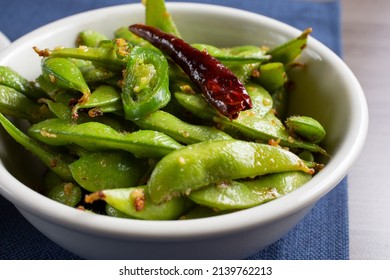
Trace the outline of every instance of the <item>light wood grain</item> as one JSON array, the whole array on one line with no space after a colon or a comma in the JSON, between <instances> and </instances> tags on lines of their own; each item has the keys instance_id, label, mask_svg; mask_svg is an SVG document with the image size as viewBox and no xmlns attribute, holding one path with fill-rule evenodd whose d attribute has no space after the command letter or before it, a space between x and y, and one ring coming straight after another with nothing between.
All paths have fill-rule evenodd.
<instances>
[{"instance_id":1,"label":"light wood grain","mask_svg":"<svg viewBox=\"0 0 390 280\"><path fill-rule=\"evenodd\" d=\"M365 147L361 155L349 174L349 208L350 230L350 259L390 259L390 125L390 76L389 72L390 60L390 0L342 0L342 24L344 59L360 81L366 96L369 109L370 119L368 136Z\"/></svg>"}]
</instances>

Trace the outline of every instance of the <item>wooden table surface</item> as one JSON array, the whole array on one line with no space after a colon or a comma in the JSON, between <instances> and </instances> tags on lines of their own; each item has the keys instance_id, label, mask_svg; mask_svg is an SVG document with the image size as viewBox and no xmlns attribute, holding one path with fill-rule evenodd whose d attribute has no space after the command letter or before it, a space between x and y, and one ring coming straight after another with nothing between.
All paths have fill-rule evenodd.
<instances>
[{"instance_id":1,"label":"wooden table surface","mask_svg":"<svg viewBox=\"0 0 390 280\"><path fill-rule=\"evenodd\" d=\"M356 75L362 86L366 96L370 116L368 136L365 146L360 156L349 173L349 205L350 239L350 259L390 260L390 163L390 74L389 70L390 60L390 0L341 0L342 8L343 59Z\"/></svg>"}]
</instances>

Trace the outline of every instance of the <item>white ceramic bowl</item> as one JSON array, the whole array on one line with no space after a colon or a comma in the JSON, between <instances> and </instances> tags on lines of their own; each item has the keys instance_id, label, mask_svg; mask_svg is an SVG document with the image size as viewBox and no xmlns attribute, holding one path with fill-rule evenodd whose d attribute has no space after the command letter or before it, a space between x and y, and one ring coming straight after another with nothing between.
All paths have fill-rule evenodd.
<instances>
[{"instance_id":1,"label":"white ceramic bowl","mask_svg":"<svg viewBox=\"0 0 390 280\"><path fill-rule=\"evenodd\" d=\"M309 64L304 75L298 73L293 77L297 82L297 88L290 106L291 112L313 116L323 123L328 133L325 146L331 155L331 159L323 170L310 181L299 189L279 199L257 207L231 214L204 219L181 221L151 221L129 220L90 214L57 203L30 189L39 178L34 169L37 165L31 163L32 157L21 149L1 128L0 149L0 191L35 227L52 240L72 252L84 258L123 259L237 259L246 257L279 239L301 220L319 199L332 190L346 174L364 145L368 123L368 114L364 93L355 77L341 59L315 39L309 38L308 46L300 60ZM168 7L185 39L191 42L203 42L218 45L231 46L235 44L264 44L272 47L299 35L300 31L278 21L256 14L230 8L200 4L168 3ZM78 32L85 29L94 29L111 36L116 28L144 21L144 7L139 4L133 4L100 9L80 14L60 20L34 31L18 40L0 54L0 65L9 65L26 77L33 80L39 73L40 58L32 51L32 45L41 48L72 45Z\"/></svg>"}]
</instances>

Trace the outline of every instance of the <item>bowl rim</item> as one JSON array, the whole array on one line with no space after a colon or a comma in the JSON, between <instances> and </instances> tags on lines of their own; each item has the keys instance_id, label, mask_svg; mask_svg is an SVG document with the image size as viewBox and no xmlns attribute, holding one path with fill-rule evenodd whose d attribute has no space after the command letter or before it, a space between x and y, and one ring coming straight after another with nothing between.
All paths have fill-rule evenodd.
<instances>
[{"instance_id":1,"label":"bowl rim","mask_svg":"<svg viewBox=\"0 0 390 280\"><path fill-rule=\"evenodd\" d=\"M349 80L349 85L355 90L353 104L354 123L353 140L348 152L344 151L342 155L335 156L323 170L302 187L287 195L265 204L237 212L219 216L193 220L171 221L148 221L124 219L92 214L81 211L61 204L43 196L23 184L15 178L0 163L0 193L15 205L19 210L26 211L47 221L82 232L90 232L96 235L105 236L109 235L119 239L156 240L179 240L198 239L210 236L221 236L249 230L294 214L298 211L311 206L332 189L344 178L363 147L366 138L368 127L368 109L363 91L357 79L345 63L332 51L314 38L310 36L308 44L309 48L314 48L332 62L337 64ZM257 22L275 27L293 36L299 35L300 31L296 28L272 18L259 14L235 8L211 4L175 2L168 2L167 7L173 15L185 10L195 10L210 13L222 13L229 17L246 17ZM21 45L47 30L60 27L63 23L71 21L77 22L86 16L96 16L125 9L140 8L140 3L119 5L91 10L66 17L47 24L19 38L3 51L0 55L0 62L11 53L13 48ZM48 213L47 209L54 210Z\"/></svg>"}]
</instances>

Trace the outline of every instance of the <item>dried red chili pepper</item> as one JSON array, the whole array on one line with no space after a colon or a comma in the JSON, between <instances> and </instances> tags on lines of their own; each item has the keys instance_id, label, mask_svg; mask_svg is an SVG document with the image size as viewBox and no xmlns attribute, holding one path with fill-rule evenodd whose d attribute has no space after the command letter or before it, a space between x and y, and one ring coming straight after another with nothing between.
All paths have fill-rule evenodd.
<instances>
[{"instance_id":1,"label":"dried red chili pepper","mask_svg":"<svg viewBox=\"0 0 390 280\"><path fill-rule=\"evenodd\" d=\"M183 40L173 35L163 32L156 28L150 26L139 24L134 24L129 27L130 31L148 41L156 47L171 57L172 60L176 62L191 79L202 91L203 97L223 115L231 119L237 118L240 111L252 108L252 102L242 82L226 67L220 62L206 52L195 49Z\"/></svg>"}]
</instances>

